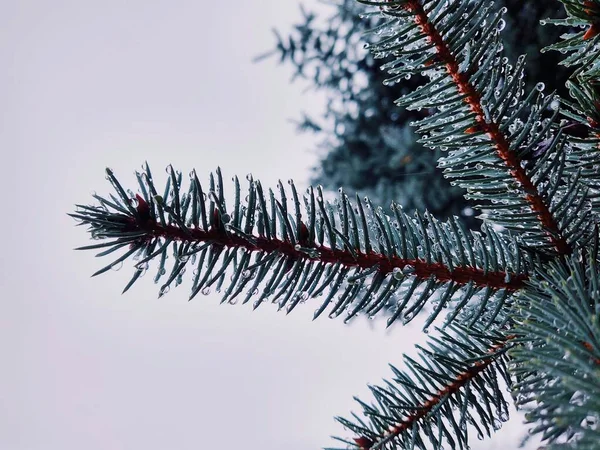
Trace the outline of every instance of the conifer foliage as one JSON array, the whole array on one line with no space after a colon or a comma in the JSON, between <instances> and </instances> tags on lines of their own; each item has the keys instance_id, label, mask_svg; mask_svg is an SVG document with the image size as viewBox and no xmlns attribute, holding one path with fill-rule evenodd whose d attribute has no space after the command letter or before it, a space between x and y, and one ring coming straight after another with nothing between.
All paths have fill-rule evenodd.
<instances>
[{"instance_id":1,"label":"conifer foliage","mask_svg":"<svg viewBox=\"0 0 600 450\"><path fill-rule=\"evenodd\" d=\"M408 212L427 209L440 220L459 215L471 229L480 226L460 188L450 186L436 165L440 150L426 151L409 123L428 115L428 109L408 111L393 104L396 98L418 86L424 79L420 76L403 77L392 84L384 84L386 73L380 70L381 61L364 49L364 32L380 24L384 19L379 15L361 17L365 7L354 0L337 0L329 3L318 13L301 7L301 19L292 28L274 31L276 42L274 49L258 58L272 57L294 70L293 80L300 79L311 88L324 93L327 99L323 114L304 116L298 124L299 131L314 133L319 139L320 160L314 172L314 182L334 191L340 186L367 194L372 201L384 205L396 200ZM536 27L541 18L564 16L563 9L556 0L495 0L499 6L506 6L506 29L502 37L506 55L514 61L523 52L528 56L526 87L533 87L533 80L545 82L549 89L567 94L565 84L569 70L558 65L560 55L556 52L539 53L539 49L556 42L561 31L558 27ZM550 66L552 71L543 70Z\"/></svg>"},{"instance_id":2,"label":"conifer foliage","mask_svg":"<svg viewBox=\"0 0 600 450\"><path fill-rule=\"evenodd\" d=\"M426 211L408 215L396 203L385 209L372 205L368 198L350 197L342 188L335 202L324 201L321 186L299 193L292 181L267 190L249 174L245 182L232 178L233 202L225 197L226 184L219 169L210 175L204 187L194 170L185 183L183 173L167 166L167 185L159 190L147 163L137 174L138 193L124 189L110 168L105 172L115 192L104 197L94 194L94 205L78 205L72 216L88 227L95 242L80 249L100 250L99 256L111 256L111 262L95 273L101 274L129 259L136 263L125 293L154 263L161 296L182 282L187 268L192 270L190 299L215 289L226 303L274 304L288 312L311 303L315 318L325 315L349 319L386 313L388 325L406 323L421 312L427 315L425 328L436 327L417 359L407 358L381 386L371 386L372 400L358 400L361 413L338 419L351 435L340 439L344 448L366 449L435 448L467 448L473 437L491 436L508 418L503 382L510 388L516 405L525 409L533 431L555 448L596 448L600 439L600 314L598 208L600 149L600 0L562 0L569 18L553 22L570 30L552 48L564 54L563 63L574 70L568 84L570 100L546 93L541 83L527 93L524 88L524 57L512 62L502 54L503 11L488 0L401 0L384 2L363 1L385 20L373 31L370 46L389 74L388 85L413 74L428 77L426 82L398 99L398 105L413 110L424 108L437 111L413 123L425 145L445 153L438 165L481 213L482 232L467 231L455 217L441 222Z\"/></svg>"}]
</instances>

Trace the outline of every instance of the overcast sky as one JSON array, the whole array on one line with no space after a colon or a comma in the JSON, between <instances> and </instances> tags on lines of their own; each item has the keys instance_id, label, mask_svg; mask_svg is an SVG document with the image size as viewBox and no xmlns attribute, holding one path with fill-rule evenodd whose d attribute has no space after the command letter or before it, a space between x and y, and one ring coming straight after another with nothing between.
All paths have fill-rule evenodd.
<instances>
[{"instance_id":1,"label":"overcast sky","mask_svg":"<svg viewBox=\"0 0 600 450\"><path fill-rule=\"evenodd\" d=\"M251 58L273 46L272 26L285 30L301 16L295 1L114 1L19 0L2 2L0 17L0 104L3 172L0 183L4 197L2 231L0 342L0 448L4 450L127 450L198 449L301 450L328 445L330 434L346 434L332 419L356 409L352 395L368 398L366 386L390 374L387 363L401 364L401 354L422 338L419 327L396 327L386 333L382 324L359 321L350 326L323 318L311 323L312 305L286 316L268 307L219 306L219 296L200 296L188 303L190 280L160 299L149 275L124 296L119 294L132 272L131 266L91 279L89 275L108 262L71 249L88 243L88 236L66 216L75 203L91 202L90 192L108 193L104 170L107 165L130 187L134 172L146 159L158 175L169 162L186 174L195 167L203 179L220 164L227 180L251 172L267 186L275 186L278 178L293 178L304 188L317 156L313 138L296 134L288 120L303 111L321 111L322 98L302 93L303 85L289 85L290 72L276 66L274 60L252 65ZM473 448L514 449L526 431L516 423L491 442L474 442Z\"/></svg>"}]
</instances>

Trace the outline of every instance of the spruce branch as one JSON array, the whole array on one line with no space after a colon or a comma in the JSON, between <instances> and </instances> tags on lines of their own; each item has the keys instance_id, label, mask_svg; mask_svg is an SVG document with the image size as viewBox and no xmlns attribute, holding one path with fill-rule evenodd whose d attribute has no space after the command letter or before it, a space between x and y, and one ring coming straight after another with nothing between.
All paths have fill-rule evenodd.
<instances>
[{"instance_id":1,"label":"spruce branch","mask_svg":"<svg viewBox=\"0 0 600 450\"><path fill-rule=\"evenodd\" d=\"M255 309L269 297L289 312L309 298L327 294L315 312L315 319L331 306L330 318L346 313L346 321L361 313L373 316L382 310L391 310L388 326L398 319L408 323L432 299L434 305L425 326L429 325L442 310L451 306L450 321L462 310L471 311L470 320L475 321L488 311L498 311L513 292L523 288L531 267L539 262L532 255L519 249L518 244L486 227L484 234L467 231L456 219L441 223L427 214L409 217L394 203L389 214L357 195L354 204L343 191L333 204L325 201L320 187L311 188L301 197L290 179L291 197L280 182L278 199L272 190L266 195L260 182L249 177L245 200L237 177L233 178L235 194L231 209L227 208L221 171L211 174L207 196L194 170L187 190L182 187L182 174L169 166L167 185L159 196L150 169L146 164L145 171L136 174L140 193L126 192L111 170L107 168L107 177L117 193L108 200L95 194L98 206L79 205L72 217L89 226L93 237L107 242L85 246L79 249L106 249L97 256L104 256L122 249L127 251L93 275L98 275L130 258L137 257L136 272L123 291L128 290L145 271L152 260L159 259L156 283L166 274L166 260L170 248L176 260L160 289L161 295L168 291L172 283L180 284L187 266L196 265L190 300L200 292L208 293L211 287L227 284L222 301L232 303L247 288L243 304L253 298ZM229 270L230 282L224 283Z\"/></svg>"},{"instance_id":2,"label":"spruce branch","mask_svg":"<svg viewBox=\"0 0 600 450\"><path fill-rule=\"evenodd\" d=\"M519 305L522 310L520 325L515 330L519 344L510 353L514 357L512 371L519 380L513 387L518 405L526 408L528 422L534 424L533 432L541 434L543 439L551 443L570 442L580 448L592 448L600 442L600 323L598 319L600 304L598 257L598 240L590 252L579 253L563 261L553 261L543 270L537 271L528 288L519 294Z\"/></svg>"},{"instance_id":3,"label":"spruce branch","mask_svg":"<svg viewBox=\"0 0 600 450\"><path fill-rule=\"evenodd\" d=\"M317 299L314 319L325 313L348 321L362 313L371 318L385 310L389 313L387 324L411 321L422 309L428 312L424 330L446 309L445 321L416 360L405 356L406 370L393 369L394 379L372 388L374 404L360 402L365 418L337 419L355 435L343 443L362 450L406 448L468 448L469 426L481 437L497 429L508 416L498 377L513 389L517 405L529 409L528 419L550 444L592 448L600 439L600 288L598 220L600 211L600 115L599 20L600 0L562 0L570 17L557 24L586 28L551 48L570 53L563 64L577 68L568 85L574 102L544 95L541 84L525 96L523 86L524 57L511 66L503 56L499 35L504 25L501 12L494 12L492 3L485 0L401 0L370 3L388 20L373 30L381 40L371 46L377 58L392 57L384 66L391 75L386 85L414 75L426 75L430 81L399 99L398 104L432 112L415 123L426 146L448 152L440 161L446 177L467 190L466 198L480 202L483 232L469 232L455 217L443 223L426 212L407 216L395 202L389 211L373 206L368 198L352 200L342 189L334 202L324 200L321 186L299 193L292 181L267 190L249 174L246 189L237 177L233 177L233 200L227 197L220 168L210 175L206 190L193 170L185 186L183 174L168 166L166 186L160 192L147 163L137 175L138 193L125 189L109 168L105 173L115 192L103 197L94 193L95 205L77 205L72 217L87 227L96 242L78 249L96 250L113 260L96 272L96 276L135 260L135 272L122 292L127 291L156 261L160 296L181 283L187 269L193 268L190 300L199 293L208 294L212 288L223 293L222 303L253 302L254 309L268 301L289 312L310 298ZM489 224L502 226L509 231L495 231Z\"/></svg>"},{"instance_id":4,"label":"spruce branch","mask_svg":"<svg viewBox=\"0 0 600 450\"><path fill-rule=\"evenodd\" d=\"M441 335L430 339L429 348L419 347L421 362L405 356L406 369L401 371L392 366L395 379L386 382L385 386L370 386L375 402L370 405L357 399L368 422L338 418L339 422L356 435L352 440L337 438L351 447L363 450L407 448L425 449L430 448L468 448L467 425L472 426L481 438L484 434L489 435L508 419L507 403L498 383L498 375L509 381L506 363L506 353L512 346L514 336L500 331L484 330L479 327L467 328L453 325L443 330L437 330Z\"/></svg>"},{"instance_id":5,"label":"spruce branch","mask_svg":"<svg viewBox=\"0 0 600 450\"><path fill-rule=\"evenodd\" d=\"M551 253L569 254L578 238L589 235L592 221L587 190L577 185L576 174L566 173L567 161L564 136L552 128L559 111L556 96L544 96L542 84L523 98L524 57L520 57L514 69L503 56L499 35L504 26L503 11L497 12L483 0L469 2L433 0L429 1L405 0L400 2L376 2L390 20L376 30L381 36L379 43L369 44L376 57L393 57L382 66L393 76L386 81L391 84L411 75L427 75L430 81L396 101L410 109L426 108L435 113L414 123L427 146L448 151L448 156L440 159L439 165L453 183L467 189L467 198L483 202L476 207L483 210L485 220L513 230L527 247ZM580 211L580 221L575 225L570 219L572 211ZM530 155L538 153L543 142L543 155L528 162Z\"/></svg>"},{"instance_id":6,"label":"spruce branch","mask_svg":"<svg viewBox=\"0 0 600 450\"><path fill-rule=\"evenodd\" d=\"M587 0L583 1L563 1L568 15L566 19L555 20L549 19L543 22L568 27L570 32L562 36L562 41L543 50L557 50L567 55L561 64L570 67L578 67L566 83L573 101L565 99L560 100L564 107L561 112L565 118L561 123L561 130L569 136L569 151L567 155L566 171L571 176L579 176L581 183L589 188L588 197L591 203L591 209L597 216L600 211L600 181L597 174L600 166L600 85L600 38L597 33L600 22L600 3L596 0ZM585 32L573 32L573 28L584 28Z\"/></svg>"},{"instance_id":7,"label":"spruce branch","mask_svg":"<svg viewBox=\"0 0 600 450\"><path fill-rule=\"evenodd\" d=\"M568 55L560 64L570 67L580 66L570 78L575 78L580 75L585 75L597 71L600 67L600 2L596 0L559 0L565 5L565 9L568 15L567 19L545 19L542 24L551 24L560 26L569 27L571 32L564 34L561 41L545 48L541 51L555 50ZM574 28L580 28L584 31L573 32Z\"/></svg>"}]
</instances>

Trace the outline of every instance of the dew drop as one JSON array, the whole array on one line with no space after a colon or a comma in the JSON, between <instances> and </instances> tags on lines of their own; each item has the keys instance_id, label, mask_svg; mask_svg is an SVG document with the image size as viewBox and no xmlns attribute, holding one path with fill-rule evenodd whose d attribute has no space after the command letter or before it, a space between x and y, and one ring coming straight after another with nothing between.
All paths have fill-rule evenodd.
<instances>
[{"instance_id":1,"label":"dew drop","mask_svg":"<svg viewBox=\"0 0 600 450\"><path fill-rule=\"evenodd\" d=\"M414 273L415 271L415 269L413 265L407 264L402 269L402 273L405 275L409 275Z\"/></svg>"},{"instance_id":2,"label":"dew drop","mask_svg":"<svg viewBox=\"0 0 600 450\"><path fill-rule=\"evenodd\" d=\"M392 272L392 276L397 280L402 280L404 277L404 275L402 271L403 270L398 267L395 267Z\"/></svg>"},{"instance_id":3,"label":"dew drop","mask_svg":"<svg viewBox=\"0 0 600 450\"><path fill-rule=\"evenodd\" d=\"M116 271L117 271L121 269L123 265L123 261L120 261L112 265L111 266L111 270Z\"/></svg>"},{"instance_id":4,"label":"dew drop","mask_svg":"<svg viewBox=\"0 0 600 450\"><path fill-rule=\"evenodd\" d=\"M201 293L204 295L209 295L211 291L210 289L211 288L207 286L205 287L201 290Z\"/></svg>"}]
</instances>

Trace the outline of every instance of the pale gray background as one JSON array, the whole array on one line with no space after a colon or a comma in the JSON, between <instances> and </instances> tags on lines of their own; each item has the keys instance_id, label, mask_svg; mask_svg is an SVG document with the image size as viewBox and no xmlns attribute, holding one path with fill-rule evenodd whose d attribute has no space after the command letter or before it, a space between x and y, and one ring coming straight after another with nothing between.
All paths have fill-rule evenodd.
<instances>
[{"instance_id":1,"label":"pale gray background","mask_svg":"<svg viewBox=\"0 0 600 450\"><path fill-rule=\"evenodd\" d=\"M88 236L66 216L76 202L89 202L91 190L108 193L103 167L110 166L129 185L133 180L132 173L146 158L158 175L169 162L186 173L194 166L203 178L219 164L228 179L251 172L269 186L293 176L305 188L310 168L316 161L312 138L297 135L287 119L298 116L301 110L321 111L323 98L302 93L302 86L288 84L290 72L275 67L274 61L253 65L250 58L272 46L271 26L285 30L300 16L296 1L114 1L0 1L0 124L2 160L2 257L0 261L0 450L119 449L310 449L327 445L331 434L345 434L331 419L355 409L352 395L366 395L366 382L376 383L389 373L387 362L400 363L402 353L423 337L417 327L396 327L388 334L381 323L358 322L351 326L323 318L311 324L312 304L287 317L266 306L253 313L249 306L219 306L217 296L200 297L188 304L189 281L160 300L148 275L127 296L118 295L131 273L131 267L90 280L89 275L106 262L71 249L88 243ZM514 449L526 431L514 422L491 442L474 442L473 448Z\"/></svg>"}]
</instances>

